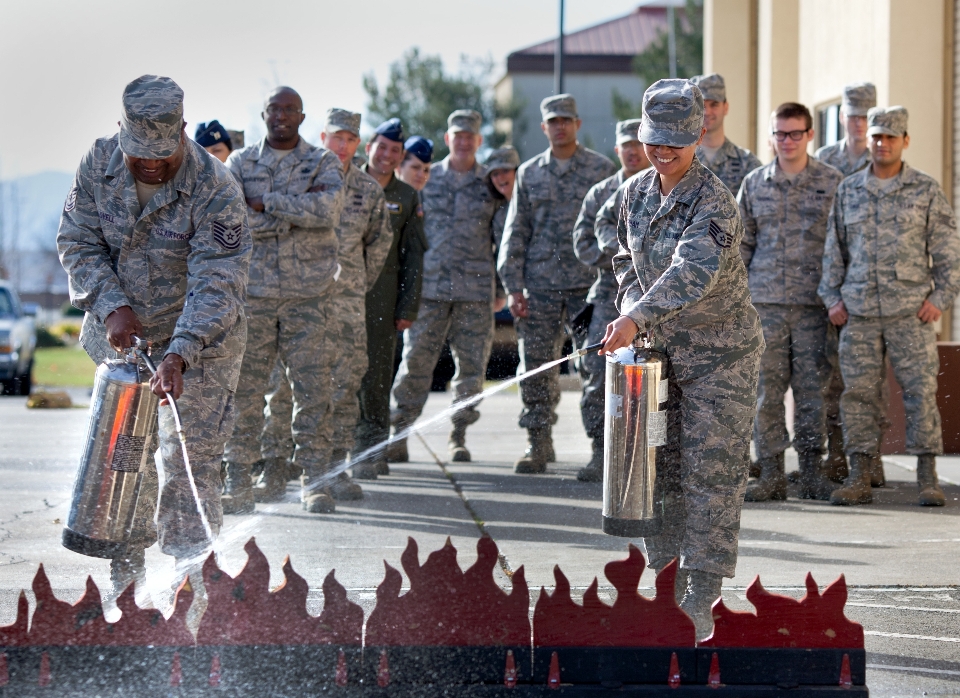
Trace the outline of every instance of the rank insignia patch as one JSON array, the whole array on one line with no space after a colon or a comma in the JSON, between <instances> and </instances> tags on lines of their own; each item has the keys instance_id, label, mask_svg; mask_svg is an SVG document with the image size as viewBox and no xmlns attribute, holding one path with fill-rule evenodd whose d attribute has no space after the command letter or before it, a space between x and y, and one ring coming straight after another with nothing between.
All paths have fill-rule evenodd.
<instances>
[{"instance_id":1,"label":"rank insignia patch","mask_svg":"<svg viewBox=\"0 0 960 698\"><path fill-rule=\"evenodd\" d=\"M724 249L729 249L732 245L732 237L723 231L719 224L712 218L708 227L708 231L710 235L714 240L718 246Z\"/></svg>"},{"instance_id":2,"label":"rank insignia patch","mask_svg":"<svg viewBox=\"0 0 960 698\"><path fill-rule=\"evenodd\" d=\"M69 212L73 211L76 207L78 191L78 187L73 187L70 191L66 200L64 211Z\"/></svg>"},{"instance_id":3,"label":"rank insignia patch","mask_svg":"<svg viewBox=\"0 0 960 698\"><path fill-rule=\"evenodd\" d=\"M242 235L242 225L238 225L231 227L226 226L214 220L213 225L213 236L215 241L227 250L235 250L240 247Z\"/></svg>"}]
</instances>

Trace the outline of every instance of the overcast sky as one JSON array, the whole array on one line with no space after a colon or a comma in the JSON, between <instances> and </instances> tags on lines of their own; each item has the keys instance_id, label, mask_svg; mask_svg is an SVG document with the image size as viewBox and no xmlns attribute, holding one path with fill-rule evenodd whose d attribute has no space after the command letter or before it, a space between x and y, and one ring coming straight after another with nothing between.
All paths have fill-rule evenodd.
<instances>
[{"instance_id":1,"label":"overcast sky","mask_svg":"<svg viewBox=\"0 0 960 698\"><path fill-rule=\"evenodd\" d=\"M260 111L264 94L278 83L292 85L303 97L308 119L303 134L315 141L325 109L335 106L364 112L366 103L361 76L373 70L382 85L390 63L411 46L420 46L423 53L441 55L448 70L457 67L460 54L493 57L502 72L507 53L556 35L558 0L350 0L346 2L278 0L228 0L224 2L113 0L0 0L0 92L4 106L0 111L0 178L7 179L47 170L73 171L96 137L115 132L123 86L145 72L173 77L185 91L185 116L191 136L196 122L218 118L225 126L261 136ZM641 0L566 0L566 25L568 32L631 12Z\"/></svg>"}]
</instances>

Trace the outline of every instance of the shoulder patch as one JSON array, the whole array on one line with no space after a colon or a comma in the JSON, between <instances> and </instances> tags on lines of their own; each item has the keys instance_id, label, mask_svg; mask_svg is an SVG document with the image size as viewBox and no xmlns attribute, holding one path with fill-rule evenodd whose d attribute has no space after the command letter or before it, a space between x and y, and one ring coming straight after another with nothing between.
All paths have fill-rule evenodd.
<instances>
[{"instance_id":1,"label":"shoulder patch","mask_svg":"<svg viewBox=\"0 0 960 698\"><path fill-rule=\"evenodd\" d=\"M715 219L711 219L708 227L708 231L710 235L714 240L718 246L724 249L729 249L732 245L733 240L731 236L724 232Z\"/></svg>"},{"instance_id":2,"label":"shoulder patch","mask_svg":"<svg viewBox=\"0 0 960 698\"><path fill-rule=\"evenodd\" d=\"M214 220L213 225L213 236L215 241L227 250L235 250L240 247L242 235L242 225L238 225L230 227Z\"/></svg>"},{"instance_id":3,"label":"shoulder patch","mask_svg":"<svg viewBox=\"0 0 960 698\"><path fill-rule=\"evenodd\" d=\"M66 200L64 208L64 212L69 212L73 211L76 207L78 192L78 187L74 186L71 189Z\"/></svg>"}]
</instances>

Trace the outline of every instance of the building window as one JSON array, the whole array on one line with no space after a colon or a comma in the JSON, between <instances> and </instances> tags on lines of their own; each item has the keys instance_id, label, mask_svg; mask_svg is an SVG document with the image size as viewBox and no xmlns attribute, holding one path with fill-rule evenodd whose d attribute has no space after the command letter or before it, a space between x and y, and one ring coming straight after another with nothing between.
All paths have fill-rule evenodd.
<instances>
[{"instance_id":1,"label":"building window","mask_svg":"<svg viewBox=\"0 0 960 698\"><path fill-rule=\"evenodd\" d=\"M816 142L818 148L824 146L836 143L844 138L844 132L843 125L840 118L840 109L841 103L837 103L826 105L817 109L817 125Z\"/></svg>"}]
</instances>

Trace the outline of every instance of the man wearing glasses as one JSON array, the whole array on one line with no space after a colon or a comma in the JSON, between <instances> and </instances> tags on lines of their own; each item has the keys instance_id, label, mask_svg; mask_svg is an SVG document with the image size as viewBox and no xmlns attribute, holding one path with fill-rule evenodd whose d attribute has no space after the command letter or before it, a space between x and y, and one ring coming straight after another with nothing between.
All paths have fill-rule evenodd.
<instances>
[{"instance_id":1,"label":"man wearing glasses","mask_svg":"<svg viewBox=\"0 0 960 698\"><path fill-rule=\"evenodd\" d=\"M749 172L763 165L759 159L748 150L739 147L726 138L724 128L724 120L730 108L726 98L724 78L718 74L694 76L691 81L699 87L704 99L704 125L706 133L702 142L697 148L696 154L701 163L717 175L735 197L744 178Z\"/></svg>"},{"instance_id":2,"label":"man wearing glasses","mask_svg":"<svg viewBox=\"0 0 960 698\"><path fill-rule=\"evenodd\" d=\"M814 135L811 113L804 105L790 102L780 105L772 115L771 144L777 156L773 162L746 175L738 197L745 233L739 250L747 268L751 298L761 318L766 348L761 360L754 434L760 477L748 484L745 501L783 500L787 498L784 453L789 443L783 400L788 387L792 387L796 408L794 446L800 458L800 498L828 500L834 487L820 472L825 434L824 390L830 371L825 352L828 316L817 294L828 218L841 172L807 155L807 147Z\"/></svg>"},{"instance_id":3,"label":"man wearing glasses","mask_svg":"<svg viewBox=\"0 0 960 698\"><path fill-rule=\"evenodd\" d=\"M341 163L334 153L305 142L297 132L304 119L301 97L290 87L279 87L268 96L262 115L268 135L258 143L232 153L226 164L243 189L254 246L245 308L248 324L247 342L236 395L237 423L225 451L227 477L223 503L225 513L250 513L254 508L250 468L261 458L260 437L264 422L263 407L271 373L279 356L294 397L292 432L295 444L294 463L303 469L302 507L313 513L330 513L336 508L323 478L332 456L332 374L336 321L336 281L339 275L337 228L343 206L344 188Z\"/></svg>"}]
</instances>

